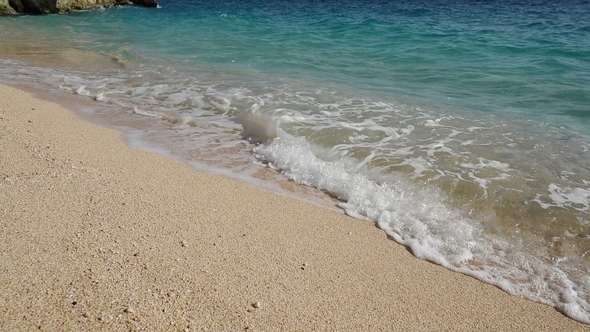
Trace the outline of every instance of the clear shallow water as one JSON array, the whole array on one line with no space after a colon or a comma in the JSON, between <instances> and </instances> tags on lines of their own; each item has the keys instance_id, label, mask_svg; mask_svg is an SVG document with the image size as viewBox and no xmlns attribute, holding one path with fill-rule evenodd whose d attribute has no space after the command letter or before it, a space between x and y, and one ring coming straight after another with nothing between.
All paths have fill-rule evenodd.
<instances>
[{"instance_id":1,"label":"clear shallow water","mask_svg":"<svg viewBox=\"0 0 590 332\"><path fill-rule=\"evenodd\" d=\"M581 1L550 2L472 2L414 1L401 4L372 1L241 2L163 1L161 9L117 8L59 16L0 18L0 81L30 85L88 98L100 108L94 116L123 130L131 144L156 150L206 170L278 186L285 185L268 167L297 182L326 191L339 199L339 207L352 216L374 221L398 242L410 247L415 255L496 285L512 293L554 306L573 318L590 324L590 152L590 3Z\"/></svg>"}]
</instances>

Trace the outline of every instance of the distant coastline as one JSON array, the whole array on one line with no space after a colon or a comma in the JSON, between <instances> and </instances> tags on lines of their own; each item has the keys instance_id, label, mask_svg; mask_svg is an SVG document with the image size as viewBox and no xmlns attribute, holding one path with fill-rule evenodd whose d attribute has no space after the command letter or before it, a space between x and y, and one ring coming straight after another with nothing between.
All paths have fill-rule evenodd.
<instances>
[{"instance_id":1,"label":"distant coastline","mask_svg":"<svg viewBox=\"0 0 590 332\"><path fill-rule=\"evenodd\" d=\"M29 0L25 1L17 0L0 0L0 15L29 14L37 15L44 14L61 14L73 11L109 7L116 6L135 5L146 7L158 7L156 0L98 0L94 1L80 0L49 0L45 1L35 0Z\"/></svg>"}]
</instances>

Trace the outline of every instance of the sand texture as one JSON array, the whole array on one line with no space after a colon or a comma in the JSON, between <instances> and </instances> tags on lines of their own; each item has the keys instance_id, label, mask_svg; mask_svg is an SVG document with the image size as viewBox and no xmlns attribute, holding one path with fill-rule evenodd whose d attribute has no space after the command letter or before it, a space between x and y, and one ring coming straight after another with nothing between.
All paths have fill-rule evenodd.
<instances>
[{"instance_id":1,"label":"sand texture","mask_svg":"<svg viewBox=\"0 0 590 332\"><path fill-rule=\"evenodd\" d=\"M589 327L567 318L553 308L516 297L487 284L413 257L404 247L392 241L374 225L295 199L257 190L239 182L198 172L184 165L155 154L128 148L117 132L78 119L71 111L11 87L0 85L0 331L402 331L588 331Z\"/></svg>"}]
</instances>

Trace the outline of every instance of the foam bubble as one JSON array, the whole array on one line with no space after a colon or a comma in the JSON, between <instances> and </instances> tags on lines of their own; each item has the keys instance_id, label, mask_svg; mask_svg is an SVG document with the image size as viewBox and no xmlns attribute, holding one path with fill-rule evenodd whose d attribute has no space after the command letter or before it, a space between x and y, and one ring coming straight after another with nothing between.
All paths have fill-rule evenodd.
<instances>
[{"instance_id":1,"label":"foam bubble","mask_svg":"<svg viewBox=\"0 0 590 332\"><path fill-rule=\"evenodd\" d=\"M103 92L99 92L99 94L98 92L94 98L94 100L101 102L106 102L109 100L105 97L105 93Z\"/></svg>"},{"instance_id":2,"label":"foam bubble","mask_svg":"<svg viewBox=\"0 0 590 332\"><path fill-rule=\"evenodd\" d=\"M268 115L259 112L260 107L258 104L254 104L249 110L241 113L235 119L243 126L242 136L246 138L249 141L254 143L261 142L265 142L274 138L277 137L278 125L278 120Z\"/></svg>"},{"instance_id":3,"label":"foam bubble","mask_svg":"<svg viewBox=\"0 0 590 332\"><path fill-rule=\"evenodd\" d=\"M75 92L76 94L85 96L89 96L90 94L90 93L87 89L86 91L86 86L82 85L76 89Z\"/></svg>"}]
</instances>

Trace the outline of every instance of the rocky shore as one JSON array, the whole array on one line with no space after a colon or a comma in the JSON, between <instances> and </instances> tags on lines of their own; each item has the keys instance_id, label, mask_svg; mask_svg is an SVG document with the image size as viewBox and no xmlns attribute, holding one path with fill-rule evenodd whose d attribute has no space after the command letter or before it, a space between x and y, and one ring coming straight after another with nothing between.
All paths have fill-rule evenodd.
<instances>
[{"instance_id":1,"label":"rocky shore","mask_svg":"<svg viewBox=\"0 0 590 332\"><path fill-rule=\"evenodd\" d=\"M54 14L71 12L71 11L115 6L120 5L135 5L149 7L157 7L158 3L154 0L0 0L0 15L29 14L39 15L40 14Z\"/></svg>"}]
</instances>

